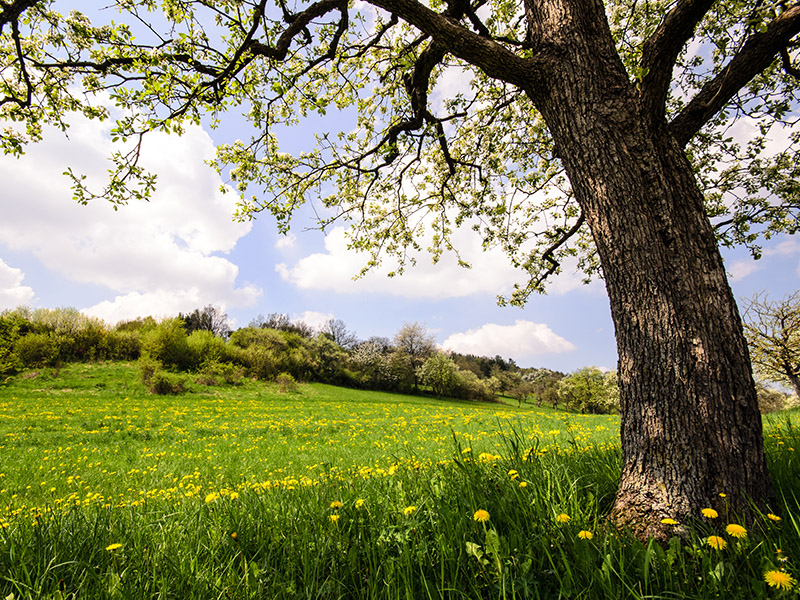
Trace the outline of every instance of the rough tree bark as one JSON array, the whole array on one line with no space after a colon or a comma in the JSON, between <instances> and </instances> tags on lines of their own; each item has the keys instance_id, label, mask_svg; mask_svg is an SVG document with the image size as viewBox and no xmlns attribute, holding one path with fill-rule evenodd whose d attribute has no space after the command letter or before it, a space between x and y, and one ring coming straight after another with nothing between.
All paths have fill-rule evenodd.
<instances>
[{"instance_id":1,"label":"rough tree bark","mask_svg":"<svg viewBox=\"0 0 800 600\"><path fill-rule=\"evenodd\" d=\"M635 86L631 84L614 48L601 3L585 3L585 11L575 11L575 2L527 2L528 21L536 30L531 37L557 48L546 78L547 85L526 89L548 124L599 253L609 297L618 346L623 472L611 519L643 536L669 536L669 527L660 520L699 517L701 507L719 507L724 503L744 512L751 501L764 508L774 500L764 454L761 423L748 352L737 309L699 189L689 163L664 118L648 109Z\"/></svg>"}]
</instances>

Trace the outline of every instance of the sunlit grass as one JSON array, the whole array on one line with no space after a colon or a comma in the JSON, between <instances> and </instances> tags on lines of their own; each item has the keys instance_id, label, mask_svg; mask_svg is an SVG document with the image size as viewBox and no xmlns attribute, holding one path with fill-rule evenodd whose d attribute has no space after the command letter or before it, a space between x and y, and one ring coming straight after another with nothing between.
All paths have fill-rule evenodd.
<instances>
[{"instance_id":1,"label":"sunlit grass","mask_svg":"<svg viewBox=\"0 0 800 600\"><path fill-rule=\"evenodd\" d=\"M260 382L237 388L194 387L189 395L161 398L144 393L130 365L77 365L58 372L17 379L0 392L0 597L31 598L537 598L752 597L794 593L800 544L800 512L796 495L798 429L784 416L768 419L765 442L782 504L742 533L732 515L699 514L685 543L641 544L604 526L620 470L617 417L566 414L540 408L449 402L304 384L299 394L283 394Z\"/></svg>"}]
</instances>

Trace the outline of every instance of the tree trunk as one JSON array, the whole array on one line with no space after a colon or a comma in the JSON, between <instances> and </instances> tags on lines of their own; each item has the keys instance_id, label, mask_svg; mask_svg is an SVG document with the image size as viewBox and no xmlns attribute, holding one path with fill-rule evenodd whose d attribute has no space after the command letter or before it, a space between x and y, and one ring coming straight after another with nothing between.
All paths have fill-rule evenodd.
<instances>
[{"instance_id":1,"label":"tree trunk","mask_svg":"<svg viewBox=\"0 0 800 600\"><path fill-rule=\"evenodd\" d=\"M616 332L621 413L622 475L611 518L642 537L671 535L670 527L660 520L699 518L701 509L726 506L735 512L747 512L751 501L765 509L774 498L764 456L761 421L748 352L737 309L699 189L688 161L669 132L665 121L647 114L615 51L601 5L595 6L596 14L570 12L567 2L528 3L529 22L542 25L534 34L558 47L559 60L552 63L547 86L527 91L546 120L599 252Z\"/></svg>"}]
</instances>

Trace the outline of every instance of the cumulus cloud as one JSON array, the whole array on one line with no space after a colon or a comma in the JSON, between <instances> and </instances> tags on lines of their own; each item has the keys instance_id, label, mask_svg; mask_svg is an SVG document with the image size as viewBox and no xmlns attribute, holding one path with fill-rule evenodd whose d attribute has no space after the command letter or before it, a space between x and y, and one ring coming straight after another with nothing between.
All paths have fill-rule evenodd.
<instances>
[{"instance_id":1,"label":"cumulus cloud","mask_svg":"<svg viewBox=\"0 0 800 600\"><path fill-rule=\"evenodd\" d=\"M21 284L24 278L22 270L8 266L1 258L0 260L0 310L12 309L30 302L34 297L34 292L32 288Z\"/></svg>"},{"instance_id":2,"label":"cumulus cloud","mask_svg":"<svg viewBox=\"0 0 800 600\"><path fill-rule=\"evenodd\" d=\"M733 282L741 281L749 275L761 269L761 266L751 259L749 260L742 260L733 262L727 269L729 279Z\"/></svg>"},{"instance_id":3,"label":"cumulus cloud","mask_svg":"<svg viewBox=\"0 0 800 600\"><path fill-rule=\"evenodd\" d=\"M61 174L69 166L101 186L107 165L107 157L110 153L109 124L78 119L70 130L70 139L51 131L44 141L29 148L26 157L0 163L0 175L4 183L4 216L0 224L0 239L13 250L31 252L49 269L77 282L107 286L117 296L87 310L111 320L149 314L173 314L176 309L185 311L210 303L224 307L252 305L261 292L252 286L237 286L238 266L224 257L250 229L250 224L232 222L235 194L220 193L221 180L204 162L213 155L213 141L201 127L189 127L183 137L155 133L145 140L141 165L158 175L158 188L150 202L134 202L116 211L101 199L82 207L72 200L68 180Z\"/></svg>"},{"instance_id":4,"label":"cumulus cloud","mask_svg":"<svg viewBox=\"0 0 800 600\"><path fill-rule=\"evenodd\" d=\"M444 349L466 354L489 356L497 355L518 357L565 353L578 349L572 343L552 331L546 324L536 323L526 320L516 320L513 325L502 325L494 323L487 323L477 329L471 329L465 332L452 334L441 344Z\"/></svg>"},{"instance_id":5,"label":"cumulus cloud","mask_svg":"<svg viewBox=\"0 0 800 600\"><path fill-rule=\"evenodd\" d=\"M284 280L304 290L330 291L340 293L383 293L409 298L436 299L463 297L480 293L493 295L510 293L514 283L523 280L524 274L511 266L507 257L499 250L484 250L475 239L465 236L456 243L464 259L473 266L469 270L458 265L454 256L446 254L434 265L426 255L419 255L416 266L409 266L402 276L389 277L390 267L380 266L354 282L353 278L367 262L367 255L347 248L346 232L342 226L331 229L325 239L324 251L308 255L291 264L281 263L276 266L276 270ZM566 272L553 280L550 290L554 293L565 293L583 285L579 275Z\"/></svg>"},{"instance_id":6,"label":"cumulus cloud","mask_svg":"<svg viewBox=\"0 0 800 600\"><path fill-rule=\"evenodd\" d=\"M313 311L305 311L301 314L294 316L294 320L298 320L303 322L316 330L320 330L328 321L334 318L334 315L330 313L324 313Z\"/></svg>"}]
</instances>

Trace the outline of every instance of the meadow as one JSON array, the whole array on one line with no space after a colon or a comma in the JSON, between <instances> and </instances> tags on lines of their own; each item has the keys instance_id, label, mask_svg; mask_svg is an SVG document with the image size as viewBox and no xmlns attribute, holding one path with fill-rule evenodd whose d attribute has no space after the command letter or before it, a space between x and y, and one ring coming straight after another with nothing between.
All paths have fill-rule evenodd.
<instances>
[{"instance_id":1,"label":"meadow","mask_svg":"<svg viewBox=\"0 0 800 600\"><path fill-rule=\"evenodd\" d=\"M797 413L780 413L765 420L767 451L781 504L742 531L725 527L739 522L736 515L698 516L697 522L675 525L689 532L665 545L641 543L607 526L603 519L613 498L620 465L617 417L572 414L533 406L448 401L307 384L294 393L280 393L276 386L253 381L237 387L193 385L189 392L175 397L146 394L133 363L82 364L21 374L0 386L0 598L661 598L745 598L797 595L795 562L800 553L800 508L798 504Z\"/></svg>"}]
</instances>

